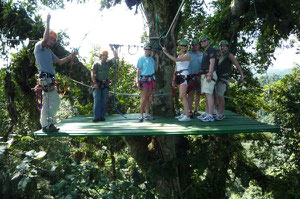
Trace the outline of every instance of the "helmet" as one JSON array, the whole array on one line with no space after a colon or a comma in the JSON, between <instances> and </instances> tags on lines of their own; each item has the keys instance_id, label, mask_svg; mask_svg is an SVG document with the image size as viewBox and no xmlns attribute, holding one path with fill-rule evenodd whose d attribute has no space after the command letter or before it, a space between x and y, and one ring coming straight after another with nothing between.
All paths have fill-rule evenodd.
<instances>
[{"instance_id":1,"label":"helmet","mask_svg":"<svg viewBox=\"0 0 300 199\"><path fill-rule=\"evenodd\" d=\"M151 43L147 43L144 45L144 49L147 47L151 47L152 49L152 47Z\"/></svg>"},{"instance_id":2,"label":"helmet","mask_svg":"<svg viewBox=\"0 0 300 199\"><path fill-rule=\"evenodd\" d=\"M52 30L50 30L49 35L51 37L55 39L57 39L57 34Z\"/></svg>"},{"instance_id":3,"label":"helmet","mask_svg":"<svg viewBox=\"0 0 300 199\"><path fill-rule=\"evenodd\" d=\"M179 43L180 46L185 46L189 45L188 41L185 39L181 39Z\"/></svg>"},{"instance_id":4,"label":"helmet","mask_svg":"<svg viewBox=\"0 0 300 199\"><path fill-rule=\"evenodd\" d=\"M216 51L220 51L220 50L219 46L215 46L213 47Z\"/></svg>"},{"instance_id":5,"label":"helmet","mask_svg":"<svg viewBox=\"0 0 300 199\"><path fill-rule=\"evenodd\" d=\"M108 55L108 51L104 50L106 51L102 51L101 55Z\"/></svg>"},{"instance_id":6,"label":"helmet","mask_svg":"<svg viewBox=\"0 0 300 199\"><path fill-rule=\"evenodd\" d=\"M228 41L224 40L221 40L219 43L219 45L229 45Z\"/></svg>"},{"instance_id":7,"label":"helmet","mask_svg":"<svg viewBox=\"0 0 300 199\"><path fill-rule=\"evenodd\" d=\"M200 41L205 39L209 40L209 37L206 35L204 34L200 36Z\"/></svg>"},{"instance_id":8,"label":"helmet","mask_svg":"<svg viewBox=\"0 0 300 199\"><path fill-rule=\"evenodd\" d=\"M195 38L196 39L193 39L191 43L194 44L200 43L199 42L199 40Z\"/></svg>"}]
</instances>

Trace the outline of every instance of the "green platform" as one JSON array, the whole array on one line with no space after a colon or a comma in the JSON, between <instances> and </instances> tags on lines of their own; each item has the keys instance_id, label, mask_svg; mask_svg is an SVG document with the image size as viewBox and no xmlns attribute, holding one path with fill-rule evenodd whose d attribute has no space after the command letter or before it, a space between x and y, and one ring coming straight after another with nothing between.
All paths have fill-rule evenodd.
<instances>
[{"instance_id":1,"label":"green platform","mask_svg":"<svg viewBox=\"0 0 300 199\"><path fill-rule=\"evenodd\" d=\"M35 136L117 136L140 135L144 136L149 135L177 135L182 134L186 135L209 134L243 133L279 132L279 127L259 122L255 120L252 120L229 111L225 111L226 117L223 121L218 121L205 123L197 119L193 119L189 122L180 122L174 118L156 117L155 120L142 122L142 123L138 121L139 114L124 115L128 118L124 119L121 115L108 115L105 122L92 123L92 116L77 116L64 120L56 126L60 127L60 132L56 133L44 133L40 130L34 133Z\"/></svg>"}]
</instances>

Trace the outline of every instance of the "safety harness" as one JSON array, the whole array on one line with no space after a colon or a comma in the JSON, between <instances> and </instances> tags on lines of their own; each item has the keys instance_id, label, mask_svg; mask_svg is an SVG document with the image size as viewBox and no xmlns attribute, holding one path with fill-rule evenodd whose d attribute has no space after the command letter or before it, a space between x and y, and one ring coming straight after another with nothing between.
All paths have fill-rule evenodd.
<instances>
[{"instance_id":1,"label":"safety harness","mask_svg":"<svg viewBox=\"0 0 300 199\"><path fill-rule=\"evenodd\" d=\"M68 87L68 84L70 80L73 66L74 62L74 55L73 53L71 59L71 63L70 70L68 80L64 88L64 91L60 93L59 82L56 80L55 75L45 72L42 71L37 75L36 76L37 83L35 87L30 90L33 90L36 94L36 101L38 110L41 110L42 106L42 91L47 92L49 92L55 89L55 85L57 89L57 92L63 96L64 96L67 91Z\"/></svg>"}]
</instances>

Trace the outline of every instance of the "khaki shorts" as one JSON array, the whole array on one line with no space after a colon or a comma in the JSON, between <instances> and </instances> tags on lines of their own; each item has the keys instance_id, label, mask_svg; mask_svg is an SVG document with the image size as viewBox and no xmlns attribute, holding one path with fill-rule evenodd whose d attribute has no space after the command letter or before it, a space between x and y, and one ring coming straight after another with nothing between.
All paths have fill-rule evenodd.
<instances>
[{"instance_id":1,"label":"khaki shorts","mask_svg":"<svg viewBox=\"0 0 300 199\"><path fill-rule=\"evenodd\" d=\"M221 80L219 80L216 85L216 92L217 96L224 96L224 95L227 90L228 81L226 80L219 81Z\"/></svg>"},{"instance_id":2,"label":"khaki shorts","mask_svg":"<svg viewBox=\"0 0 300 199\"><path fill-rule=\"evenodd\" d=\"M201 93L204 94L202 93L207 94L213 94L215 85L217 80L217 77L216 72L213 72L213 77L211 78L215 80L212 80L209 82L206 81L206 77L205 74L201 75Z\"/></svg>"}]
</instances>

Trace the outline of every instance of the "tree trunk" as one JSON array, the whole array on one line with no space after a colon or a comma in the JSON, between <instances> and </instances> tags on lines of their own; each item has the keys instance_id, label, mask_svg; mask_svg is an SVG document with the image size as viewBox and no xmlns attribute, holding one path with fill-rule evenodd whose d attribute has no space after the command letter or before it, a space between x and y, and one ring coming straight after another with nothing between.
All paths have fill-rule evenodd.
<instances>
[{"instance_id":1,"label":"tree trunk","mask_svg":"<svg viewBox=\"0 0 300 199\"><path fill-rule=\"evenodd\" d=\"M168 136L138 137L127 136L123 138L129 147L132 155L137 162L139 166L144 172L149 174L148 176L156 185L160 198L183 198L183 183L180 178L179 171L184 169L178 167L176 161L178 153L181 154L186 152L179 152L178 146L182 140L183 136ZM160 49L159 42L166 47L171 54L175 54L176 50L177 28L176 30L176 22L172 30L166 38L160 40L152 38L161 36L163 31L167 32L171 24L180 5L181 1L155 0L150 1L144 0L142 3L144 7L145 13L149 26L149 35L151 43L159 55L159 68L155 75L156 75L155 88L155 93L164 94L167 95L155 97L152 107L153 115L160 116L174 116L174 108L171 84L172 83L174 68L174 62L167 58ZM156 18L156 14L158 16L159 22L163 26L163 30L157 31L158 22ZM154 174L150 172L154 170Z\"/></svg>"},{"instance_id":2,"label":"tree trunk","mask_svg":"<svg viewBox=\"0 0 300 199\"><path fill-rule=\"evenodd\" d=\"M165 56L161 50L159 43L163 44L172 55L176 52L176 43L177 35L176 22L172 31L168 34L166 38L163 38L159 41L159 36L163 37L167 32L171 24L180 5L181 1L171 1L163 0L165 1L155 0L150 1L144 0L146 1L142 1L144 8L145 14L148 22L149 28L149 33L150 41L155 48L156 52L159 56L159 68L156 74L155 89L155 93L164 94L166 95L162 96L155 97L154 102L151 107L154 115L163 116L174 116L174 109L172 92L171 83L173 77L174 67L175 63Z\"/></svg>"}]
</instances>

